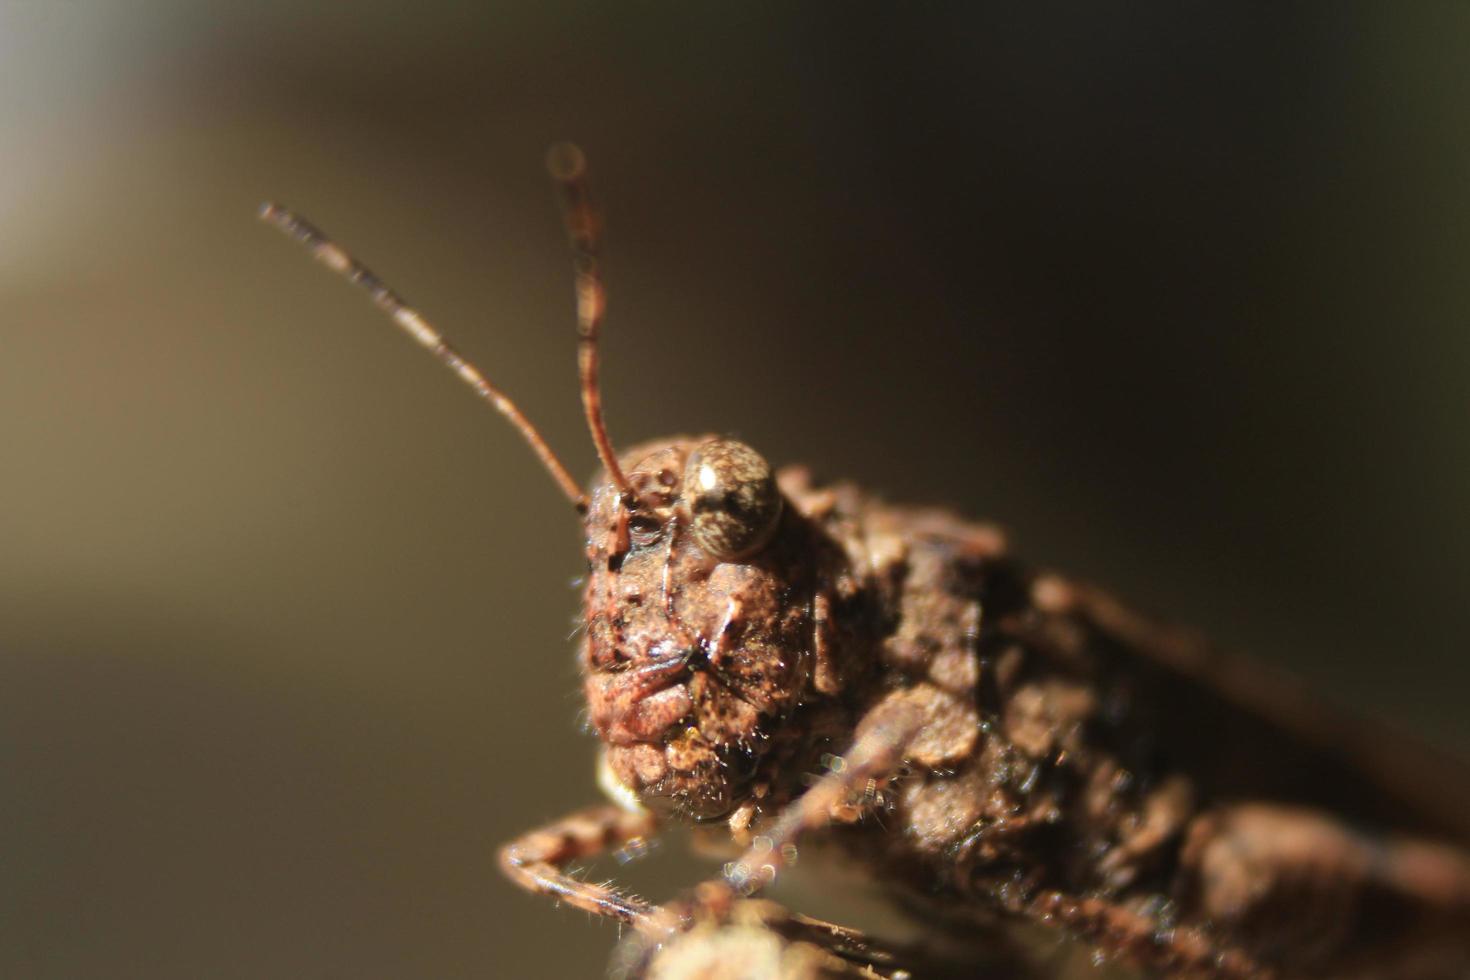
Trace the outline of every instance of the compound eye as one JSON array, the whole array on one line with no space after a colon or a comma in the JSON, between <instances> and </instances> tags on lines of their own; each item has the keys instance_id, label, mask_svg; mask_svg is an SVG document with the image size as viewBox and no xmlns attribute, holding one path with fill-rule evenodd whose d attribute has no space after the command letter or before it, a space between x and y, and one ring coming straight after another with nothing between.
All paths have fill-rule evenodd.
<instances>
[{"instance_id":1,"label":"compound eye","mask_svg":"<svg viewBox=\"0 0 1470 980\"><path fill-rule=\"evenodd\" d=\"M690 456L684 471L682 496L691 514L691 534L696 544L710 556L723 560L733 560L749 556L766 544L775 530L781 516L782 499L769 464L759 453L739 441L720 439L703 444Z\"/></svg>"}]
</instances>

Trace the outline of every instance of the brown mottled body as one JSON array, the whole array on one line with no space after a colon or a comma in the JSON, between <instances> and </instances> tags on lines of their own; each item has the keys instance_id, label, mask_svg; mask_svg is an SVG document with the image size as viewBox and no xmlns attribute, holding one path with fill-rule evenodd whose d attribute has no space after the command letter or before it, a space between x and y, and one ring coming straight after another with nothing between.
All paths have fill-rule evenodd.
<instances>
[{"instance_id":1,"label":"brown mottled body","mask_svg":"<svg viewBox=\"0 0 1470 980\"><path fill-rule=\"evenodd\" d=\"M889 506L848 485L815 487L800 468L776 474L754 449L728 438L675 438L615 457L602 417L597 343L605 305L598 259L598 230L579 149L562 145L550 155L575 254L583 410L605 473L587 497L516 406L380 279L297 215L269 204L261 216L305 244L320 261L367 290L381 309L517 428L585 522L589 570L580 661L591 724L602 741L601 782L614 801L530 832L501 850L501 866L518 885L633 925L648 944L643 966L713 978L726 941L771 954L772 971L802 978L877 969L876 960L822 958L864 946L856 933L784 914L742 919L755 905L743 904L795 859L804 836L825 832L893 886L895 893L994 943L1007 923L1043 924L1157 974L1222 978L1350 977L1405 980L1466 976L1470 947L1470 782L1461 766L1327 710L1288 680L1216 652L1189 633L1148 622L1101 592L1034 571L1010 557L1002 534L946 512ZM572 863L641 840L666 820L723 821L745 854L679 904L656 906L572 874Z\"/></svg>"},{"instance_id":2,"label":"brown mottled body","mask_svg":"<svg viewBox=\"0 0 1470 980\"><path fill-rule=\"evenodd\" d=\"M1353 729L1312 709L1274 719L1237 701L1241 666L1133 615L1098 593L1025 568L1009 556L1001 533L942 512L882 505L850 486L814 487L799 468L779 474L784 509L766 546L734 562L713 559L691 537L680 498L684 466L710 438L678 440L626 454L626 473L649 504L631 515L612 486L595 487L588 516L587 635L580 654L588 700L613 792L673 819L725 819L748 853L727 870L728 889L752 893L791 860L802 834L826 828L910 900L970 909L979 923L1021 919L1052 924L1101 951L1167 974L1210 976L1456 976L1470 935L1470 859L1453 845L1429 842L1464 830L1400 797L1340 752Z\"/></svg>"}]
</instances>

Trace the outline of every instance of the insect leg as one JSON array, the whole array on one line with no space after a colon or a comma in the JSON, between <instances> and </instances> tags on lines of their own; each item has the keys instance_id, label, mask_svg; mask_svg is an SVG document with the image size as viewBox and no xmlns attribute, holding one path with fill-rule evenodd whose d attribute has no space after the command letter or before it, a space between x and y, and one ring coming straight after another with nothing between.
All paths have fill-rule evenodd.
<instances>
[{"instance_id":1,"label":"insect leg","mask_svg":"<svg viewBox=\"0 0 1470 980\"><path fill-rule=\"evenodd\" d=\"M1380 951L1414 948L1421 960L1437 954L1463 967L1470 943L1470 861L1457 848L1416 839L1376 837L1353 829L1329 815L1303 808L1267 803L1238 803L1199 816L1188 830L1179 858L1199 914L1252 948L1315 967L1362 961Z\"/></svg>"},{"instance_id":2,"label":"insect leg","mask_svg":"<svg viewBox=\"0 0 1470 980\"><path fill-rule=\"evenodd\" d=\"M654 833L657 829L655 819L649 814L631 812L607 803L577 812L522 835L502 848L499 857L502 870L516 884L531 892L553 896L585 911L642 927L656 918L657 908L637 897L624 894L609 886L580 880L571 873L570 867L573 862L602 854Z\"/></svg>"},{"instance_id":3,"label":"insect leg","mask_svg":"<svg viewBox=\"0 0 1470 980\"><path fill-rule=\"evenodd\" d=\"M719 915L711 915L708 909L699 910L688 923L687 931L675 937L651 937L636 933L619 947L610 966L614 980L709 980L733 976L730 964L738 964L739 976L781 977L785 980L908 980L907 958L875 945L854 930L792 913L773 902L754 899L739 901Z\"/></svg>"},{"instance_id":4,"label":"insect leg","mask_svg":"<svg viewBox=\"0 0 1470 980\"><path fill-rule=\"evenodd\" d=\"M829 825L835 812L850 806L854 797L861 797L870 782L891 777L903 763L905 751L923 723L922 715L913 702L895 697L875 708L858 727L854 742L846 756L832 762L831 770L781 813L768 831L758 834L745 854L726 869L726 884L740 894L751 895L770 883L795 856L797 839L803 832Z\"/></svg>"}]
</instances>

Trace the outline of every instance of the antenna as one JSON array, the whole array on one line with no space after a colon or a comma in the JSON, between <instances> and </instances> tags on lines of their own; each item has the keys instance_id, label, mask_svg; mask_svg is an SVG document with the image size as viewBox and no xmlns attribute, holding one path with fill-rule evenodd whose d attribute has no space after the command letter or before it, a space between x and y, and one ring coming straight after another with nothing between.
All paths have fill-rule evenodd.
<instances>
[{"instance_id":1,"label":"antenna","mask_svg":"<svg viewBox=\"0 0 1470 980\"><path fill-rule=\"evenodd\" d=\"M466 359L432 326L377 276L305 219L274 203L267 203L260 208L259 217L305 246L315 259L367 292L374 303L402 329L504 416L520 433L563 492L580 514L587 511L588 501L578 485L538 431L513 402ZM586 400L588 371L583 365L583 395ZM594 362L591 374L595 387L596 367ZM628 492L625 477L618 485ZM591 333L595 341L595 325Z\"/></svg>"},{"instance_id":2,"label":"antenna","mask_svg":"<svg viewBox=\"0 0 1470 980\"><path fill-rule=\"evenodd\" d=\"M588 185L586 157L580 147L568 142L553 145L547 154L547 168L560 193L565 225L573 252L578 325L578 358L581 395L587 422L599 458L613 483L618 487L624 505L630 512L639 506L638 496L619 465L604 422L599 381L600 356L599 337L606 301L600 270L600 219L592 204Z\"/></svg>"}]
</instances>

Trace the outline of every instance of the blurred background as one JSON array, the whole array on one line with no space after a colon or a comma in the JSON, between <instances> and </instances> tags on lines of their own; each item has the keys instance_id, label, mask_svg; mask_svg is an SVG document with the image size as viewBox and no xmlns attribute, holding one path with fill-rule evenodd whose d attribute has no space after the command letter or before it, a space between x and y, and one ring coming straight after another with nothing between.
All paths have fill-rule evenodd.
<instances>
[{"instance_id":1,"label":"blurred background","mask_svg":"<svg viewBox=\"0 0 1470 980\"><path fill-rule=\"evenodd\" d=\"M936 502L1004 522L1022 554L1106 584L1140 604L1305 675L1333 698L1465 753L1470 603L1470 279L1470 7L1460 4L947 5L357 4L0 1L0 975L37 978L598 976L616 932L514 891L494 869L495 846L535 823L594 800L592 741L581 733L570 633L581 561L577 522L518 438L344 285L253 216L265 198L300 208L386 276L512 393L580 476L594 467L575 392L570 264L541 155L558 138L585 145L607 219L606 409L620 445L678 431L733 431L780 463L801 461L899 499ZM696 877L686 860L666 853L656 896Z\"/></svg>"}]
</instances>

